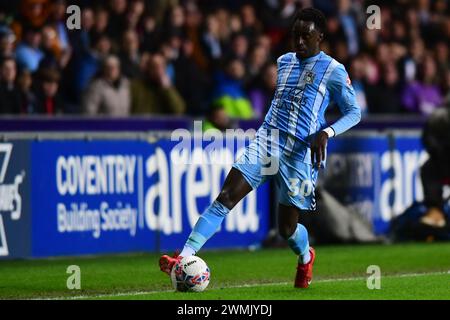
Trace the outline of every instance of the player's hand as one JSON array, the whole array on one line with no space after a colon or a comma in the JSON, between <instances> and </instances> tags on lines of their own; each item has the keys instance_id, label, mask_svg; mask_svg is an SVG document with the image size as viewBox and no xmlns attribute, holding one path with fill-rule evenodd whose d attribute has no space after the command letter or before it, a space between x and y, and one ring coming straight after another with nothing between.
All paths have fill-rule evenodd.
<instances>
[{"instance_id":1,"label":"player's hand","mask_svg":"<svg viewBox=\"0 0 450 320\"><path fill-rule=\"evenodd\" d=\"M311 163L315 166L320 167L321 162L325 160L325 152L327 143L329 138L327 133L323 131L319 131L321 132L317 133L313 140L311 144Z\"/></svg>"}]
</instances>

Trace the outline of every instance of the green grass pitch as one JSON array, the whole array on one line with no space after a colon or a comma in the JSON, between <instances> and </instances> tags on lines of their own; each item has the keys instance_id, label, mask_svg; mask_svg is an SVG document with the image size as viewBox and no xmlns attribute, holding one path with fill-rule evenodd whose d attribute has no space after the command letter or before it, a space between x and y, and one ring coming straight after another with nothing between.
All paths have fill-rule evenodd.
<instances>
[{"instance_id":1,"label":"green grass pitch","mask_svg":"<svg viewBox=\"0 0 450 320\"><path fill-rule=\"evenodd\" d=\"M450 243L417 244L321 246L316 247L317 256L315 265L313 282L308 289L293 289L293 279L295 275L296 259L289 249L268 249L252 251L205 251L198 254L209 264L211 271L211 281L207 290L201 293L185 293L173 292L168 277L158 270L158 254L142 254L48 259L36 260L0 261L0 299L61 299L65 298L88 299L240 299L250 300L271 299L444 299L450 299ZM81 290L68 290L65 283L70 275L65 271L69 265L78 265L81 269ZM381 289L372 290L367 289L367 269L368 265L378 265L381 270Z\"/></svg>"}]
</instances>

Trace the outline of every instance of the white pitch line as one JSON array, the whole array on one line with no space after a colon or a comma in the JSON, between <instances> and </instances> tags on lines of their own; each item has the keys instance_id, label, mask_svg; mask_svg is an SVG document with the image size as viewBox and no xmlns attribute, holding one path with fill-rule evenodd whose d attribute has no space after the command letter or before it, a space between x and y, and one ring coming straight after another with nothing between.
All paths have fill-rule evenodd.
<instances>
[{"instance_id":1,"label":"white pitch line","mask_svg":"<svg viewBox=\"0 0 450 320\"><path fill-rule=\"evenodd\" d=\"M68 296L45 298L34 298L30 300L70 300L93 299L109 297L134 296L155 294L162 293L166 293L175 292L172 290L161 290L157 291L156 290L152 291L135 291L114 293L106 294L90 295ZM218 288L210 289L209 291L217 290L227 288L249 288L256 287L269 286L286 285L292 282L272 282L270 283L259 283L251 284L235 285ZM432 275L437 275L450 274L450 270L441 272L419 273L413 273L399 274L385 275L381 277L385 278L393 278L416 277ZM316 283L340 282L345 281L353 281L366 280L366 277L351 277L347 278L339 278L319 279L312 282Z\"/></svg>"}]
</instances>

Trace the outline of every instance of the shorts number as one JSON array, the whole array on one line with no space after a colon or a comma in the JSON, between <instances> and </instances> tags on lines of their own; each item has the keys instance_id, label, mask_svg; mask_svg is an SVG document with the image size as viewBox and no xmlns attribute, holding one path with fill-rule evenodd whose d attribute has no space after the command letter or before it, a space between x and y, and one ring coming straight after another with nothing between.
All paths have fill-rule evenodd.
<instances>
[{"instance_id":1,"label":"shorts number","mask_svg":"<svg viewBox=\"0 0 450 320\"><path fill-rule=\"evenodd\" d=\"M309 180L303 180L299 187L299 184L300 180L296 178L289 178L290 188L289 187L290 191L289 190L288 195L293 196L302 195L300 196L306 197L312 194L313 188L312 182Z\"/></svg>"}]
</instances>

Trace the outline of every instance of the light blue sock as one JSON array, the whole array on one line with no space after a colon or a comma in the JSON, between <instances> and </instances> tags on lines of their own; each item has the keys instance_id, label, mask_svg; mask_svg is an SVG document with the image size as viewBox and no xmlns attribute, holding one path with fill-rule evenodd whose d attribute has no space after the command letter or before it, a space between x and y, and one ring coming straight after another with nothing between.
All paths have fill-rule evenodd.
<instances>
[{"instance_id":1,"label":"light blue sock","mask_svg":"<svg viewBox=\"0 0 450 320\"><path fill-rule=\"evenodd\" d=\"M288 240L289 247L299 256L299 263L307 264L310 260L309 244L308 235L307 229L301 224L297 224L297 227L295 231Z\"/></svg>"},{"instance_id":2,"label":"light blue sock","mask_svg":"<svg viewBox=\"0 0 450 320\"><path fill-rule=\"evenodd\" d=\"M204 212L200 217L194 227L188 238L185 245L191 248L197 253L205 243L219 228L223 220L230 210L218 201L214 201Z\"/></svg>"}]
</instances>

